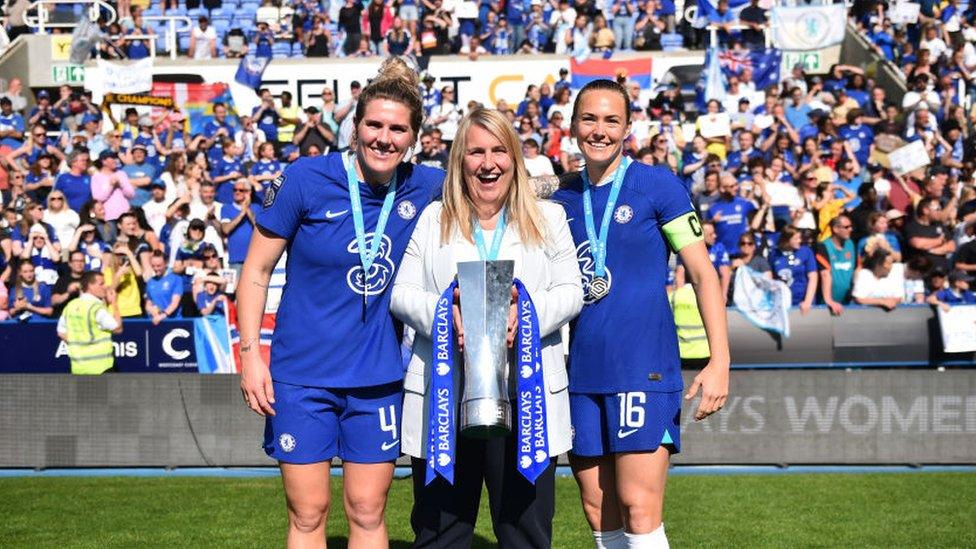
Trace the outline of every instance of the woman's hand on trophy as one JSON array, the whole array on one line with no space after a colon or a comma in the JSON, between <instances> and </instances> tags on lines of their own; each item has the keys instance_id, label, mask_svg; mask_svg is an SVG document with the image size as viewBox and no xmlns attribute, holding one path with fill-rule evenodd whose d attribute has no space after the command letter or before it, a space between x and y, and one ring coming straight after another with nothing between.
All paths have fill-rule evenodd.
<instances>
[{"instance_id":1,"label":"woman's hand on trophy","mask_svg":"<svg viewBox=\"0 0 976 549\"><path fill-rule=\"evenodd\" d=\"M459 289L455 288L453 295L453 311L454 325L458 349L459 352L463 352L464 346L464 333L461 315L460 304L460 294Z\"/></svg>"},{"instance_id":2,"label":"woman's hand on trophy","mask_svg":"<svg viewBox=\"0 0 976 549\"><path fill-rule=\"evenodd\" d=\"M510 312L508 321L507 338L507 345L509 348L513 347L518 325L518 289L513 285L511 291L511 299Z\"/></svg>"}]
</instances>

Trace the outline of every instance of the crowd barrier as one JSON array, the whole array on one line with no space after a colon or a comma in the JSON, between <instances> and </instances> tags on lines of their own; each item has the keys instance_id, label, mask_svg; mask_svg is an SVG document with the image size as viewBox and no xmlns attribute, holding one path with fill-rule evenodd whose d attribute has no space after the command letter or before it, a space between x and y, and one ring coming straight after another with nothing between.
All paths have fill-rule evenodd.
<instances>
[{"instance_id":1,"label":"crowd barrier","mask_svg":"<svg viewBox=\"0 0 976 549\"><path fill-rule=\"evenodd\" d=\"M703 422L692 421L696 401L685 402L682 414L682 452L673 461L682 464L976 464L976 370L901 370L754 370L733 372L727 407ZM274 465L261 449L263 421L242 404L238 376L120 374L91 377L12 374L0 377L0 462L1 468L264 466ZM687 385L693 372L688 371L685 380Z\"/></svg>"},{"instance_id":2,"label":"crowd barrier","mask_svg":"<svg viewBox=\"0 0 976 549\"><path fill-rule=\"evenodd\" d=\"M760 330L734 309L729 309L729 334L733 367L739 369L768 368L817 368L970 366L974 364L974 353L951 354L943 353L941 335L937 318L929 306L906 306L889 313L873 307L848 307L841 316L832 316L826 308L818 307L803 316L797 308L790 311L791 336L785 338ZM215 362L226 362L228 339L223 317L210 317L209 322L205 319L168 320L155 327L148 320L125 320L122 334L113 337L116 353L116 370L128 373L213 372L229 369L215 366ZM26 324L0 323L0 344L4 350L0 359L0 373L66 373L70 371L66 345L57 338L53 321ZM222 361L213 358L219 355L224 357Z\"/></svg>"},{"instance_id":3,"label":"crowd barrier","mask_svg":"<svg viewBox=\"0 0 976 549\"><path fill-rule=\"evenodd\" d=\"M199 319L182 319L166 320L156 327L148 320L127 320L123 322L123 333L112 336L115 349L115 367L119 372L134 373L196 372L208 370L199 366L197 326ZM0 365L0 373L70 373L70 365L66 344L57 337L55 320L27 323L0 323L0 345L3 349Z\"/></svg>"}]
</instances>

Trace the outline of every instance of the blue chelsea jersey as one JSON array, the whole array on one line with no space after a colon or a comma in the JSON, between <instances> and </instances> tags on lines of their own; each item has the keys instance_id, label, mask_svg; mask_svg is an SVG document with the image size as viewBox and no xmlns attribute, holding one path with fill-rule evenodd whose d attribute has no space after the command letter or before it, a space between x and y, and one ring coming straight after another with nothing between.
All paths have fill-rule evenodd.
<instances>
[{"instance_id":1,"label":"blue chelsea jersey","mask_svg":"<svg viewBox=\"0 0 976 549\"><path fill-rule=\"evenodd\" d=\"M631 391L670 392L683 388L675 325L665 289L668 276L669 245L663 230L664 225L694 211L687 192L676 175L666 168L633 162L628 168L619 197L612 213L607 243L606 276L610 283L609 295L598 301L592 301L586 293L594 274L594 265L584 219L582 179L577 175L569 177L551 198L564 206L574 240L583 278L584 308L571 327L569 371L571 392L604 394ZM594 223L598 232L611 185L606 184L592 188ZM695 232L700 239L701 231L699 226Z\"/></svg>"},{"instance_id":2,"label":"blue chelsea jersey","mask_svg":"<svg viewBox=\"0 0 976 549\"><path fill-rule=\"evenodd\" d=\"M402 380L403 370L400 352L399 330L389 312L390 288L420 212L440 194L444 171L401 163L397 173L396 198L374 263L365 277L361 265L351 208L345 167L340 152L325 156L301 158L292 164L269 187L257 220L259 226L288 240L286 277L271 346L271 372L274 380L290 384L334 388L374 386ZM385 197L385 188L375 192L365 183L359 182L367 240L369 244ZM368 297L365 312L363 308L364 294Z\"/></svg>"}]
</instances>

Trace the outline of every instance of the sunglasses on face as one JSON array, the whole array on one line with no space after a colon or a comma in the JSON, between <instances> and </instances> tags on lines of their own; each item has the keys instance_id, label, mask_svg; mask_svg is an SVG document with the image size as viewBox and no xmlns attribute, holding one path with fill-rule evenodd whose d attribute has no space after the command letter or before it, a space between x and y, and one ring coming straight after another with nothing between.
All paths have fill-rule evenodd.
<instances>
[{"instance_id":1,"label":"sunglasses on face","mask_svg":"<svg viewBox=\"0 0 976 549\"><path fill-rule=\"evenodd\" d=\"M236 188L235 187L234 192L241 193L247 192L247 189Z\"/></svg>"},{"instance_id":2,"label":"sunglasses on face","mask_svg":"<svg viewBox=\"0 0 976 549\"><path fill-rule=\"evenodd\" d=\"M755 244L755 242L751 241L743 241L739 243L740 248L741 247L750 246L754 246Z\"/></svg>"},{"instance_id":3,"label":"sunglasses on face","mask_svg":"<svg viewBox=\"0 0 976 549\"><path fill-rule=\"evenodd\" d=\"M216 254L204 254L203 257L205 259L212 259L217 257Z\"/></svg>"},{"instance_id":4,"label":"sunglasses on face","mask_svg":"<svg viewBox=\"0 0 976 549\"><path fill-rule=\"evenodd\" d=\"M50 197L50 201L63 201L63 197Z\"/></svg>"}]
</instances>

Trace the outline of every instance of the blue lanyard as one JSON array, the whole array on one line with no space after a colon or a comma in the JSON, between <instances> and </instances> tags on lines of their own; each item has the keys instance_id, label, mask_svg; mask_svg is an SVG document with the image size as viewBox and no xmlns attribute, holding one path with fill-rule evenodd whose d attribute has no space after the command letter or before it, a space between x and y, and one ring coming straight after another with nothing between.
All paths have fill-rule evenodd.
<instances>
[{"instance_id":1,"label":"blue lanyard","mask_svg":"<svg viewBox=\"0 0 976 549\"><path fill-rule=\"evenodd\" d=\"M497 260L506 227L506 208L503 206L500 212L493 237L490 252L486 249L484 235L479 222L475 219L472 224L473 226L473 237L478 250L481 261L492 261Z\"/></svg>"},{"instance_id":2,"label":"blue lanyard","mask_svg":"<svg viewBox=\"0 0 976 549\"><path fill-rule=\"evenodd\" d=\"M355 155L344 158L347 170L347 177L351 207L360 258L363 269L364 282L369 276L370 269L378 252L384 233L387 222L395 200L396 190L396 173L391 181L373 233L372 239L368 251L366 245L366 237L361 199L359 188L359 179L355 169Z\"/></svg>"},{"instance_id":3,"label":"blue lanyard","mask_svg":"<svg viewBox=\"0 0 976 549\"><path fill-rule=\"evenodd\" d=\"M591 193L591 186L585 167L581 172L583 183L583 198L584 214L586 230L590 245L591 254L594 260L594 275L600 277L604 276L606 269L607 242L610 222L612 218L612 213L620 193L625 175L631 161L628 157L623 157L613 176L613 180L602 218L599 239L596 233Z\"/></svg>"}]
</instances>

